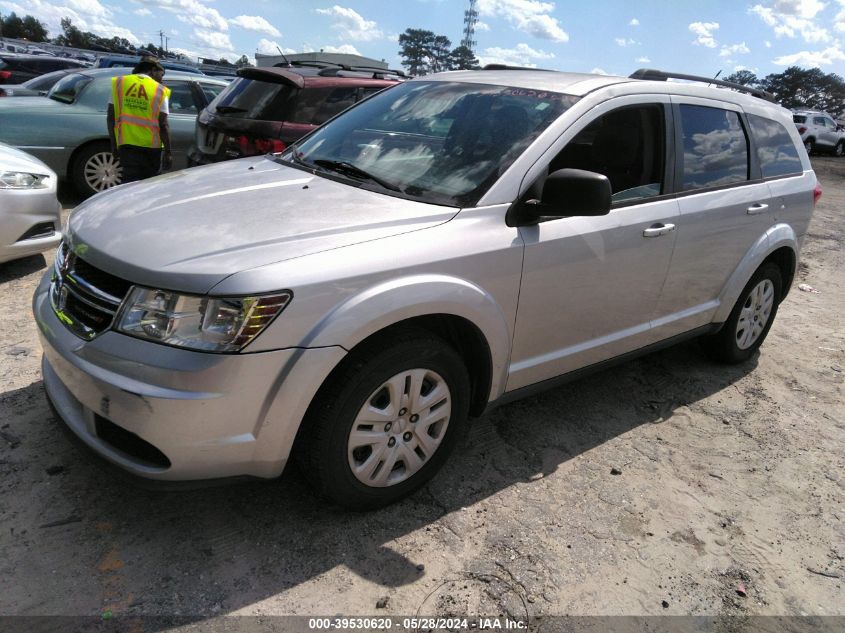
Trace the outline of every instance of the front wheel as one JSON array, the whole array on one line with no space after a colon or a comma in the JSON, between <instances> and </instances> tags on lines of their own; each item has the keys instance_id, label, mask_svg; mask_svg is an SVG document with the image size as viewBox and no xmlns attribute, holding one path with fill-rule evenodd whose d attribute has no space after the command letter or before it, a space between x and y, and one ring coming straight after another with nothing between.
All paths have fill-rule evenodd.
<instances>
[{"instance_id":1,"label":"front wheel","mask_svg":"<svg viewBox=\"0 0 845 633\"><path fill-rule=\"evenodd\" d=\"M842 157L845 153L845 141L839 141L835 147L833 154L837 157Z\"/></svg>"},{"instance_id":2,"label":"front wheel","mask_svg":"<svg viewBox=\"0 0 845 633\"><path fill-rule=\"evenodd\" d=\"M815 149L815 144L814 140L810 139L809 139L804 142L804 146L806 151L808 155L812 155L814 153Z\"/></svg>"},{"instance_id":3,"label":"front wheel","mask_svg":"<svg viewBox=\"0 0 845 633\"><path fill-rule=\"evenodd\" d=\"M354 351L339 371L319 393L306 418L302 441L297 443L298 458L305 477L322 494L340 505L359 510L381 507L408 495L434 476L454 447L468 416L470 385L465 365L456 351L442 339L422 331L410 331Z\"/></svg>"},{"instance_id":4,"label":"front wheel","mask_svg":"<svg viewBox=\"0 0 845 633\"><path fill-rule=\"evenodd\" d=\"M743 290L730 315L720 331L714 335L704 338L703 343L707 352L717 360L733 364L745 361L758 349L765 339L775 318L782 291L782 279L780 268L772 263L766 263L757 270Z\"/></svg>"},{"instance_id":5,"label":"front wheel","mask_svg":"<svg viewBox=\"0 0 845 633\"><path fill-rule=\"evenodd\" d=\"M71 168L71 176L75 187L79 194L87 197L122 183L122 175L123 171L118 158L111 153L108 143L96 142L82 148L74 159Z\"/></svg>"}]
</instances>

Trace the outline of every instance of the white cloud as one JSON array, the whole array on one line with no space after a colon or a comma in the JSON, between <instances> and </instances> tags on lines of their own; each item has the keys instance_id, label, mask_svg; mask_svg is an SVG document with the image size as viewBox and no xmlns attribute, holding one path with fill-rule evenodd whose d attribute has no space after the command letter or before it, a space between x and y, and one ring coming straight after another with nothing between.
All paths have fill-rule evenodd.
<instances>
[{"instance_id":1,"label":"white cloud","mask_svg":"<svg viewBox=\"0 0 845 633\"><path fill-rule=\"evenodd\" d=\"M271 55L278 55L280 49L283 54L292 54L297 52L293 49L283 47L278 43L265 38L261 38L258 42L256 48L257 52L259 53Z\"/></svg>"},{"instance_id":2,"label":"white cloud","mask_svg":"<svg viewBox=\"0 0 845 633\"><path fill-rule=\"evenodd\" d=\"M338 31L343 39L347 39L355 41L370 41L382 38L384 34L378 27L377 22L365 19L353 9L335 5L331 8L327 9L316 9L316 13L323 15L332 16L334 19L332 28Z\"/></svg>"},{"instance_id":3,"label":"white cloud","mask_svg":"<svg viewBox=\"0 0 845 633\"><path fill-rule=\"evenodd\" d=\"M515 48L509 49L498 47L493 47L485 49L483 54L478 56L481 65L492 64L503 64L517 66L536 67L535 60L553 59L556 55L540 50L534 49L524 43L519 43Z\"/></svg>"},{"instance_id":4,"label":"white cloud","mask_svg":"<svg viewBox=\"0 0 845 633\"><path fill-rule=\"evenodd\" d=\"M241 15L229 20L230 25L238 26L244 29L266 34L275 37L280 37L281 33L270 23L264 18L260 16L255 16Z\"/></svg>"},{"instance_id":5,"label":"white cloud","mask_svg":"<svg viewBox=\"0 0 845 633\"><path fill-rule=\"evenodd\" d=\"M710 48L714 48L717 46L717 42L713 36L715 31L719 29L720 25L715 22L694 22L689 25L689 30L698 37L693 43L697 45L701 45Z\"/></svg>"},{"instance_id":6,"label":"white cloud","mask_svg":"<svg viewBox=\"0 0 845 633\"><path fill-rule=\"evenodd\" d=\"M651 59L646 56L642 56L638 58L635 61L639 63L651 63Z\"/></svg>"},{"instance_id":7,"label":"white cloud","mask_svg":"<svg viewBox=\"0 0 845 633\"><path fill-rule=\"evenodd\" d=\"M630 22L629 23L630 26L638 26L640 25L640 21L636 18L632 18Z\"/></svg>"},{"instance_id":8,"label":"white cloud","mask_svg":"<svg viewBox=\"0 0 845 633\"><path fill-rule=\"evenodd\" d=\"M228 30L228 23L216 9L207 6L198 0L144 0L145 6L149 8L160 8L175 14L180 21L205 29L224 31Z\"/></svg>"},{"instance_id":9,"label":"white cloud","mask_svg":"<svg viewBox=\"0 0 845 633\"><path fill-rule=\"evenodd\" d=\"M845 60L845 54L837 44L821 51L803 51L789 55L781 56L773 60L773 64L784 66L791 66L795 65L800 66L819 67L823 65L829 65L837 61Z\"/></svg>"},{"instance_id":10,"label":"white cloud","mask_svg":"<svg viewBox=\"0 0 845 633\"><path fill-rule=\"evenodd\" d=\"M758 3L749 9L749 13L756 15L768 26L772 28L777 37L795 38L799 33L806 43L830 42L832 38L826 27L813 21L817 13L827 5L814 0L778 0L772 8ZM836 29L840 28L837 15ZM845 20L845 10L841 14Z\"/></svg>"},{"instance_id":11,"label":"white cloud","mask_svg":"<svg viewBox=\"0 0 845 633\"><path fill-rule=\"evenodd\" d=\"M632 46L640 43L630 38L615 38L615 42L618 46L623 47Z\"/></svg>"},{"instance_id":12,"label":"white cloud","mask_svg":"<svg viewBox=\"0 0 845 633\"><path fill-rule=\"evenodd\" d=\"M66 0L62 2L50 2L46 0L21 0L14 2L7 0L0 0L0 9L11 12L15 12L19 15L30 15L42 21L46 26L51 36L56 36L62 33L61 19L67 16L81 31L89 31L100 36L110 38L115 37L124 38L134 45L141 44L140 39L129 29L116 25L113 21L113 11L96 0Z\"/></svg>"},{"instance_id":13,"label":"white cloud","mask_svg":"<svg viewBox=\"0 0 845 633\"><path fill-rule=\"evenodd\" d=\"M549 14L555 9L555 3L536 0L479 0L478 5L479 14L488 17L501 17L506 19L517 29L541 39L547 39L558 42L565 42L569 41L569 35L562 29L558 19Z\"/></svg>"},{"instance_id":14,"label":"white cloud","mask_svg":"<svg viewBox=\"0 0 845 633\"><path fill-rule=\"evenodd\" d=\"M775 0L773 9L778 13L788 15L795 15L801 18L808 19L812 19L821 11L826 7L826 4L817 0Z\"/></svg>"},{"instance_id":15,"label":"white cloud","mask_svg":"<svg viewBox=\"0 0 845 633\"><path fill-rule=\"evenodd\" d=\"M234 52L234 47L231 42L228 34L215 31L196 29L193 34L194 39L203 46L213 51L217 54L221 51L230 52Z\"/></svg>"},{"instance_id":16,"label":"white cloud","mask_svg":"<svg viewBox=\"0 0 845 633\"><path fill-rule=\"evenodd\" d=\"M362 55L354 46L347 44L339 46L323 46L318 49L328 53L345 54Z\"/></svg>"},{"instance_id":17,"label":"white cloud","mask_svg":"<svg viewBox=\"0 0 845 633\"><path fill-rule=\"evenodd\" d=\"M771 42L767 40L763 42L766 48L771 48L772 46Z\"/></svg>"},{"instance_id":18,"label":"white cloud","mask_svg":"<svg viewBox=\"0 0 845 633\"><path fill-rule=\"evenodd\" d=\"M595 67L589 72L592 74L605 75L609 75L610 73L599 67Z\"/></svg>"},{"instance_id":19,"label":"white cloud","mask_svg":"<svg viewBox=\"0 0 845 633\"><path fill-rule=\"evenodd\" d=\"M478 21L475 25L475 30L478 31L490 31L490 26L486 23L482 21Z\"/></svg>"},{"instance_id":20,"label":"white cloud","mask_svg":"<svg viewBox=\"0 0 845 633\"><path fill-rule=\"evenodd\" d=\"M738 44L727 46L722 46L720 53L719 52L720 57L729 57L735 54L745 54L750 53L750 50L746 44L743 42Z\"/></svg>"},{"instance_id":21,"label":"white cloud","mask_svg":"<svg viewBox=\"0 0 845 633\"><path fill-rule=\"evenodd\" d=\"M152 15L152 13L149 9L145 8L140 8L132 12L136 15L143 17L147 16Z\"/></svg>"}]
</instances>

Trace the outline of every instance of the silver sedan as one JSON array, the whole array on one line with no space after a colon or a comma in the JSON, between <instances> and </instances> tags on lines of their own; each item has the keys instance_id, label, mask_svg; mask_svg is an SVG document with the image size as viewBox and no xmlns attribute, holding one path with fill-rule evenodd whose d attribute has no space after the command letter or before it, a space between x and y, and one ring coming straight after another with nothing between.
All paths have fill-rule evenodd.
<instances>
[{"instance_id":1,"label":"silver sedan","mask_svg":"<svg viewBox=\"0 0 845 633\"><path fill-rule=\"evenodd\" d=\"M41 161L21 151L0 142L0 263L38 253L55 247L61 240L60 204L57 199L57 175Z\"/></svg>"}]
</instances>

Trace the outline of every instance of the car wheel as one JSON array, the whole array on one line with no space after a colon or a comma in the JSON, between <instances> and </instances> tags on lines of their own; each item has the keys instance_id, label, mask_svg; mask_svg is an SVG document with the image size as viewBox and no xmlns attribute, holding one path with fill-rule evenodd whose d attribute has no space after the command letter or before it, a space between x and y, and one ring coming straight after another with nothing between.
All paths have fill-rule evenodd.
<instances>
[{"instance_id":1,"label":"car wheel","mask_svg":"<svg viewBox=\"0 0 845 633\"><path fill-rule=\"evenodd\" d=\"M340 505L360 510L384 506L406 496L429 480L443 464L459 438L468 416L470 385L466 367L457 352L443 340L425 331L409 330L387 340L382 339L353 352L317 396L306 418L302 441L297 442L297 457L305 476L318 492Z\"/></svg>"},{"instance_id":2,"label":"car wheel","mask_svg":"<svg viewBox=\"0 0 845 633\"><path fill-rule=\"evenodd\" d=\"M845 141L839 141L835 147L833 152L836 157L842 157L845 153Z\"/></svg>"},{"instance_id":3,"label":"car wheel","mask_svg":"<svg viewBox=\"0 0 845 633\"><path fill-rule=\"evenodd\" d=\"M780 268L772 263L766 263L758 269L741 293L728 319L717 334L704 338L705 349L712 357L725 363L740 363L751 357L764 341L776 316L782 289L782 280Z\"/></svg>"},{"instance_id":4,"label":"car wheel","mask_svg":"<svg viewBox=\"0 0 845 633\"><path fill-rule=\"evenodd\" d=\"M806 150L808 155L812 155L814 153L815 149L815 144L814 140L810 139L809 139L804 142L804 146Z\"/></svg>"},{"instance_id":5,"label":"car wheel","mask_svg":"<svg viewBox=\"0 0 845 633\"><path fill-rule=\"evenodd\" d=\"M74 159L72 167L72 179L75 187L79 194L87 197L99 192L121 184L122 180L122 170L119 160L111 152L108 143L94 143L82 148Z\"/></svg>"}]
</instances>

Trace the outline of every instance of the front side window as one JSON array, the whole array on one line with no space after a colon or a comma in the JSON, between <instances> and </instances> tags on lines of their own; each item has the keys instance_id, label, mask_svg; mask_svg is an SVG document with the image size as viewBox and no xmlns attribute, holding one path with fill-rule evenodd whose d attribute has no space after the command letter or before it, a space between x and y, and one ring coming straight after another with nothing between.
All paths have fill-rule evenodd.
<instances>
[{"instance_id":1,"label":"front side window","mask_svg":"<svg viewBox=\"0 0 845 633\"><path fill-rule=\"evenodd\" d=\"M688 191L704 188L722 186L749 180L749 159L748 142L739 115L735 112L719 108L693 105L680 105L683 153L682 191Z\"/></svg>"},{"instance_id":2,"label":"front side window","mask_svg":"<svg viewBox=\"0 0 845 633\"><path fill-rule=\"evenodd\" d=\"M665 156L665 122L663 106L658 103L619 109L599 117L573 138L551 163L549 173L565 168L573 168L600 173L608 177L611 185L613 204L654 197L663 193Z\"/></svg>"},{"instance_id":3,"label":"front side window","mask_svg":"<svg viewBox=\"0 0 845 633\"><path fill-rule=\"evenodd\" d=\"M533 140L579 98L554 92L470 83L414 81L396 85L362 102L310 135L306 140L282 155L282 159L317 169L317 173L332 171L384 192L421 201L456 206L472 206Z\"/></svg>"},{"instance_id":4,"label":"front side window","mask_svg":"<svg viewBox=\"0 0 845 633\"><path fill-rule=\"evenodd\" d=\"M803 170L797 149L786 129L778 122L764 117L748 114L747 116L751 131L755 141L757 155L764 178L795 174L800 174Z\"/></svg>"},{"instance_id":5,"label":"front side window","mask_svg":"<svg viewBox=\"0 0 845 633\"><path fill-rule=\"evenodd\" d=\"M186 82L181 81L177 82L166 82L165 83L171 90L169 102L169 109L171 114L184 114L197 115L197 109L190 85Z\"/></svg>"}]
</instances>

